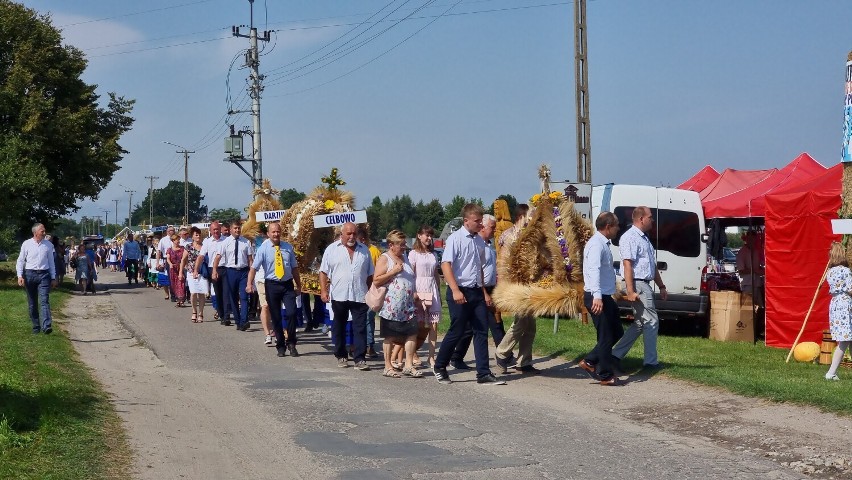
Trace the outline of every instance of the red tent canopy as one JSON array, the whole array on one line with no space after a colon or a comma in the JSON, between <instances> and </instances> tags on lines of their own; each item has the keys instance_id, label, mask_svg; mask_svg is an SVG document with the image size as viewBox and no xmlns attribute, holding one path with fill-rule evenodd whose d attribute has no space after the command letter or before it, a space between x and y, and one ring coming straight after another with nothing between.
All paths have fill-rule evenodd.
<instances>
[{"instance_id":1,"label":"red tent canopy","mask_svg":"<svg viewBox=\"0 0 852 480\"><path fill-rule=\"evenodd\" d=\"M689 179L675 188L699 192L702 190L722 175L711 166L707 165Z\"/></svg>"},{"instance_id":2,"label":"red tent canopy","mask_svg":"<svg viewBox=\"0 0 852 480\"><path fill-rule=\"evenodd\" d=\"M700 195L706 218L735 218L764 217L766 208L763 196L778 191L786 186L798 184L824 173L827 169L806 153L802 153L785 167L779 170L733 171L726 170L718 180L700 192Z\"/></svg>"},{"instance_id":3,"label":"red tent canopy","mask_svg":"<svg viewBox=\"0 0 852 480\"><path fill-rule=\"evenodd\" d=\"M841 202L842 165L838 164L821 175L795 185L788 185L765 197L766 318L766 345L784 348L790 348L801 327L827 263L830 243L841 237L832 233L830 220L836 218ZM824 284L819 293L800 341L820 342L823 330L828 327L828 316L829 296Z\"/></svg>"}]
</instances>

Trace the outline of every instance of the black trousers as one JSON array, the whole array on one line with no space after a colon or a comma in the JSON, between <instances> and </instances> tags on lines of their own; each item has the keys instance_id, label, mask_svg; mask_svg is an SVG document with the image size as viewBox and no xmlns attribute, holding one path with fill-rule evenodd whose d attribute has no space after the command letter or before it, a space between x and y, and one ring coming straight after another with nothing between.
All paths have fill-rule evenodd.
<instances>
[{"instance_id":1,"label":"black trousers","mask_svg":"<svg viewBox=\"0 0 852 480\"><path fill-rule=\"evenodd\" d=\"M222 269L217 280L212 280L212 274L210 281L213 287L215 295L217 298L216 310L220 319L223 320L226 318L226 313L229 313L230 310L225 307L229 304L229 299L226 299L223 293L224 278L225 274L224 269Z\"/></svg>"},{"instance_id":2,"label":"black trousers","mask_svg":"<svg viewBox=\"0 0 852 480\"><path fill-rule=\"evenodd\" d=\"M353 354L353 360L357 363L365 360L366 348L366 324L368 308L366 303L350 301L339 301L331 300L331 306L334 316L332 324L332 334L337 343L334 345L336 358L347 358L348 354L346 347L346 325L351 312L352 320L352 332L354 353Z\"/></svg>"},{"instance_id":3,"label":"black trousers","mask_svg":"<svg viewBox=\"0 0 852 480\"><path fill-rule=\"evenodd\" d=\"M132 280L138 282L139 266L139 261L136 259L125 259L125 266L126 276L129 282Z\"/></svg>"},{"instance_id":4,"label":"black trousers","mask_svg":"<svg viewBox=\"0 0 852 480\"><path fill-rule=\"evenodd\" d=\"M468 351L473 338L473 329L468 323L467 328L459 340L450 361L463 361ZM488 324L492 337L494 341L495 347L499 346L505 334L505 328L503 323L497 323L495 313L491 308L487 308ZM493 291L494 287L484 287L490 296Z\"/></svg>"},{"instance_id":5,"label":"black trousers","mask_svg":"<svg viewBox=\"0 0 852 480\"><path fill-rule=\"evenodd\" d=\"M283 304L286 311L287 319L287 338L286 343L293 345L297 344L296 329L297 325L296 308L295 302L296 298L296 294L293 280L280 281L267 279L265 282L266 298L267 302L273 329L276 337L276 346L281 347L285 346L285 341L283 333L282 314L280 306Z\"/></svg>"},{"instance_id":6,"label":"black trousers","mask_svg":"<svg viewBox=\"0 0 852 480\"><path fill-rule=\"evenodd\" d=\"M614 373L613 368L615 360L612 355L612 348L624 334L623 327L620 320L618 305L610 295L602 295L603 308L600 314L592 314L593 295L589 292L584 292L584 304L591 316L597 332L597 343L591 352L585 356L585 361L591 365L595 365L596 373L603 379L609 379Z\"/></svg>"}]
</instances>

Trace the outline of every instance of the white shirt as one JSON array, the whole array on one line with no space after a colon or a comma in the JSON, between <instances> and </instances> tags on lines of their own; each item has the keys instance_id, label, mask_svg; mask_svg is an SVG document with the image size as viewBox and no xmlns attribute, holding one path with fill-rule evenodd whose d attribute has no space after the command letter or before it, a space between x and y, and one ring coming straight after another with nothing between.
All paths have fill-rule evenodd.
<instances>
[{"instance_id":1,"label":"white shirt","mask_svg":"<svg viewBox=\"0 0 852 480\"><path fill-rule=\"evenodd\" d=\"M179 243L182 247L186 247L192 244L192 237L188 235L184 240L184 238L180 238Z\"/></svg>"},{"instance_id":2,"label":"white shirt","mask_svg":"<svg viewBox=\"0 0 852 480\"><path fill-rule=\"evenodd\" d=\"M490 241L486 246L484 250L483 276L484 282L484 286L488 287L492 287L496 285L497 279L496 252Z\"/></svg>"},{"instance_id":3,"label":"white shirt","mask_svg":"<svg viewBox=\"0 0 852 480\"><path fill-rule=\"evenodd\" d=\"M218 240L211 236L204 239L202 243L202 248L200 252L200 256L208 255L208 266L212 268L216 254L222 255L221 248L222 243L227 239L221 234ZM225 266L223 261L221 258L218 266Z\"/></svg>"},{"instance_id":4,"label":"white shirt","mask_svg":"<svg viewBox=\"0 0 852 480\"><path fill-rule=\"evenodd\" d=\"M167 255L167 250L172 247L173 243L170 238L163 236L158 245L158 250L162 259L165 259Z\"/></svg>"},{"instance_id":5,"label":"white shirt","mask_svg":"<svg viewBox=\"0 0 852 480\"><path fill-rule=\"evenodd\" d=\"M330 278L330 296L332 300L365 303L365 296L368 288L367 279L375 273L369 248L365 245L357 241L351 260L346 246L337 240L325 249L320 268L320 272L324 273Z\"/></svg>"},{"instance_id":6,"label":"white shirt","mask_svg":"<svg viewBox=\"0 0 852 480\"><path fill-rule=\"evenodd\" d=\"M240 236L236 248L235 245L236 239L232 236L228 236L220 245L219 255L221 255L220 266L231 268L237 268L241 269L250 267L252 258L255 252L254 246L244 237ZM237 256L234 258L235 248L238 249Z\"/></svg>"},{"instance_id":7,"label":"white shirt","mask_svg":"<svg viewBox=\"0 0 852 480\"><path fill-rule=\"evenodd\" d=\"M44 270L49 271L51 280L56 279L54 248L51 242L44 239L40 242L36 242L34 238L30 238L22 243L21 250L16 265L17 276L23 279L25 270Z\"/></svg>"}]
</instances>

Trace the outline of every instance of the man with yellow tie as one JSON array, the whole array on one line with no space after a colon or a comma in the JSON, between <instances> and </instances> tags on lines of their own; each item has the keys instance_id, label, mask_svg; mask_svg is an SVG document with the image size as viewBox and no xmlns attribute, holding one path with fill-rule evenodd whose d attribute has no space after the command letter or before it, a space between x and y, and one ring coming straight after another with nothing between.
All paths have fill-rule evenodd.
<instances>
[{"instance_id":1,"label":"man with yellow tie","mask_svg":"<svg viewBox=\"0 0 852 480\"><path fill-rule=\"evenodd\" d=\"M296 358L299 354L296 349L296 294L301 291L301 282L297 266L295 253L291 244L281 241L281 227L279 223L270 223L267 229L268 238L258 249L249 272L246 292L253 293L256 271L262 266L264 271L266 296L276 340L277 356L284 357L288 349L291 356ZM282 323L282 303L286 310L287 320L287 332L286 349Z\"/></svg>"}]
</instances>

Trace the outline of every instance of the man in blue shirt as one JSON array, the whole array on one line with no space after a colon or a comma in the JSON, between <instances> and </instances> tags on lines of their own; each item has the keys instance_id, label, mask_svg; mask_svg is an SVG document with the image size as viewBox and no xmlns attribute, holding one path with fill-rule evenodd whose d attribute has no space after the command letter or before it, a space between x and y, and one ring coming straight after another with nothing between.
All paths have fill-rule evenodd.
<instances>
[{"instance_id":1,"label":"man in blue shirt","mask_svg":"<svg viewBox=\"0 0 852 480\"><path fill-rule=\"evenodd\" d=\"M585 245L583 257L584 300L585 308L591 313L594 325L597 331L597 345L577 364L594 379L600 381L600 385L611 386L618 385L618 379L613 370L612 347L623 335L618 306L612 297L616 289L616 281L612 255L610 248L610 240L616 237L619 230L618 218L612 212L601 212L595 222L596 232Z\"/></svg>"},{"instance_id":2,"label":"man in blue shirt","mask_svg":"<svg viewBox=\"0 0 852 480\"><path fill-rule=\"evenodd\" d=\"M129 233L123 247L123 254L125 261L125 267L128 284L130 284L133 280L138 285L138 278L139 262L142 256L140 244L135 241L132 233Z\"/></svg>"},{"instance_id":3,"label":"man in blue shirt","mask_svg":"<svg viewBox=\"0 0 852 480\"><path fill-rule=\"evenodd\" d=\"M651 210L645 206L637 206L632 213L633 226L623 234L619 242L619 249L623 264L623 272L627 293L627 300L632 301L634 312L634 321L623 336L613 348L613 354L619 361L624 358L640 334L643 335L644 353L644 368L658 369L660 365L658 360L657 343L659 324L652 283L657 284L662 302L667 300L667 290L657 267L655 250L646 234L652 229L654 221Z\"/></svg>"},{"instance_id":4,"label":"man in blue shirt","mask_svg":"<svg viewBox=\"0 0 852 480\"><path fill-rule=\"evenodd\" d=\"M265 294L276 338L277 357L284 357L288 348L291 357L299 357L296 347L296 293L301 291L301 282L294 250L291 244L281 241L281 225L276 222L270 224L267 229L268 239L260 246L255 255L252 266L249 271L249 276L245 292L253 293L256 271L262 267L264 272L264 280ZM287 325L286 350L282 322L282 314L281 309L282 301L287 315Z\"/></svg>"},{"instance_id":5,"label":"man in blue shirt","mask_svg":"<svg viewBox=\"0 0 852 480\"><path fill-rule=\"evenodd\" d=\"M441 268L448 287L446 291L446 300L451 320L449 329L441 344L433 370L435 377L440 384L452 383L446 370L456 346L469 324L472 329L474 350L476 362L477 382L481 384L506 384L494 376L490 370L487 337L487 308L492 305L491 296L485 291L483 273L485 241L477 234L483 227L483 208L476 204L466 204L462 210L463 225L447 239L441 262Z\"/></svg>"}]
</instances>

